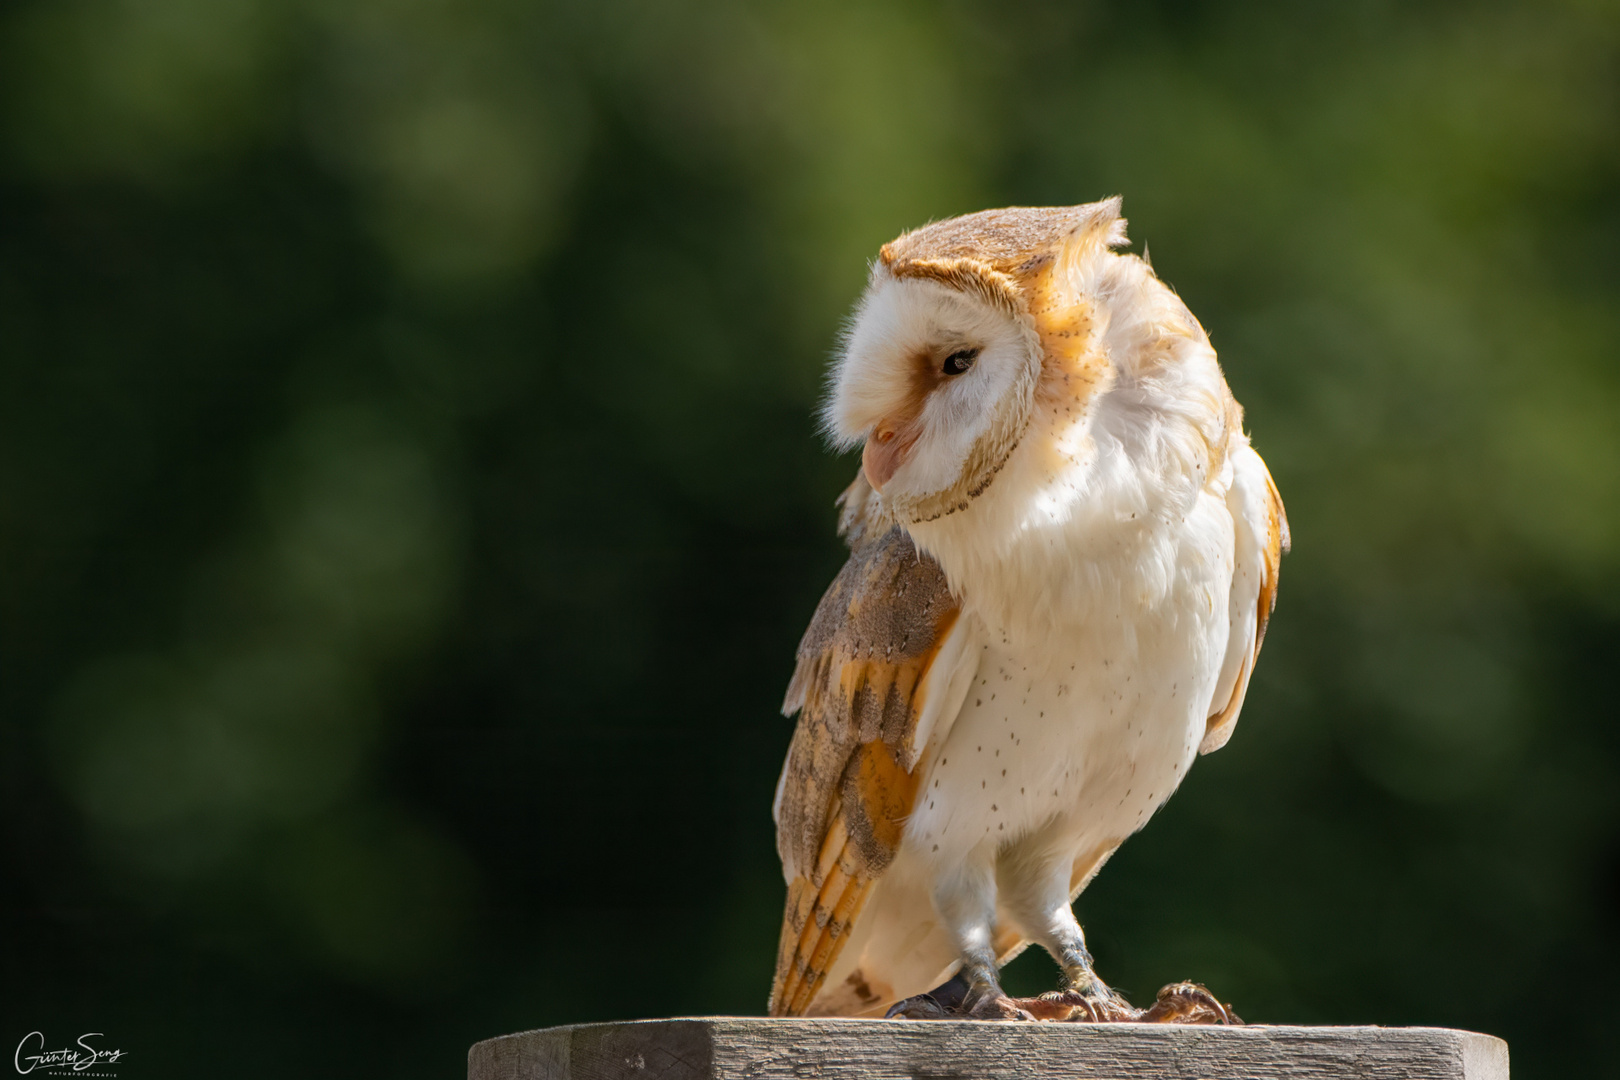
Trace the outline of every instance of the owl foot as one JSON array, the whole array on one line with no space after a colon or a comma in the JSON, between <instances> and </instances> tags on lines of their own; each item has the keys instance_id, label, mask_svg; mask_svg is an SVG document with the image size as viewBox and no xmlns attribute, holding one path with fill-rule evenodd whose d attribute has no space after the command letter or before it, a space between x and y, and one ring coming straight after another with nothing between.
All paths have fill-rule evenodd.
<instances>
[{"instance_id":1,"label":"owl foot","mask_svg":"<svg viewBox=\"0 0 1620 1080\"><path fill-rule=\"evenodd\" d=\"M1171 984L1161 989L1154 1004L1145 1010L1136 1009L1120 995L1097 981L1085 990L1072 989L1044 994L1036 998L1014 999L1013 1003L1040 1020L1088 1023L1149 1023L1242 1025L1242 1021L1228 1005L1222 1003L1204 986L1189 982Z\"/></svg>"},{"instance_id":2,"label":"owl foot","mask_svg":"<svg viewBox=\"0 0 1620 1080\"><path fill-rule=\"evenodd\" d=\"M1095 988L1085 991L1074 989L1051 992L1033 998L1017 999L1017 1004L1041 1020L1065 1022L1116 1023L1137 1021L1142 1014L1117 993L1098 983Z\"/></svg>"},{"instance_id":3,"label":"owl foot","mask_svg":"<svg viewBox=\"0 0 1620 1080\"><path fill-rule=\"evenodd\" d=\"M922 994L896 1002L885 1014L885 1019L923 1020L961 1019L960 1012L948 1009L928 994Z\"/></svg>"},{"instance_id":4,"label":"owl foot","mask_svg":"<svg viewBox=\"0 0 1620 1080\"><path fill-rule=\"evenodd\" d=\"M963 1009L969 990L967 981L958 975L926 993L899 1001L886 1012L885 1018L923 1020L960 1019L965 1015Z\"/></svg>"},{"instance_id":5,"label":"owl foot","mask_svg":"<svg viewBox=\"0 0 1620 1080\"><path fill-rule=\"evenodd\" d=\"M1205 986L1186 981L1167 985L1159 990L1155 1004L1140 1014L1141 1022L1156 1023L1241 1025L1245 1022L1234 1012L1229 1004L1222 1004Z\"/></svg>"},{"instance_id":6,"label":"owl foot","mask_svg":"<svg viewBox=\"0 0 1620 1080\"><path fill-rule=\"evenodd\" d=\"M981 994L975 1001L966 980L958 976L927 993L899 1001L887 1011L886 1018L920 1020L954 1020L971 1019L997 1021L1016 1020L1031 1021L1037 1018L1023 1007L1026 999L1012 999L998 992Z\"/></svg>"},{"instance_id":7,"label":"owl foot","mask_svg":"<svg viewBox=\"0 0 1620 1080\"><path fill-rule=\"evenodd\" d=\"M900 1001L889 1009L885 1018L920 1020L1026 1020L1079 1023L1142 1023L1243 1025L1245 1021L1201 984L1183 982L1167 985L1158 992L1155 1003L1146 1010L1137 1009L1098 979L1084 990L1071 988L1027 998L1014 998L999 994L987 994L971 1004L966 983L954 978L931 992Z\"/></svg>"},{"instance_id":8,"label":"owl foot","mask_svg":"<svg viewBox=\"0 0 1620 1080\"><path fill-rule=\"evenodd\" d=\"M982 997L962 1014L959 1018L995 1021L1033 1021L1037 1018L1023 1007L1020 1000L998 994Z\"/></svg>"}]
</instances>

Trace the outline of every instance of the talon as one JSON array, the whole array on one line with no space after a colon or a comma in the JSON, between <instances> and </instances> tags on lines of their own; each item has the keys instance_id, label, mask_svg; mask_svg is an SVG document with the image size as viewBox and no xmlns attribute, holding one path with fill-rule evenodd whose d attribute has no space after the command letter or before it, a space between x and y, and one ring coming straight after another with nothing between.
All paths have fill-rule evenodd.
<instances>
[{"instance_id":1,"label":"talon","mask_svg":"<svg viewBox=\"0 0 1620 1080\"><path fill-rule=\"evenodd\" d=\"M1181 982L1161 987L1154 1005L1141 1014L1140 1021L1149 1023L1242 1025L1244 1021L1234 1012L1229 1004L1223 1004L1204 986L1190 982Z\"/></svg>"},{"instance_id":2,"label":"talon","mask_svg":"<svg viewBox=\"0 0 1620 1080\"><path fill-rule=\"evenodd\" d=\"M1027 1002L997 994L984 996L967 1010L966 1016L973 1019L989 1021L1026 1021L1033 1022L1038 1018L1023 1006Z\"/></svg>"},{"instance_id":3,"label":"talon","mask_svg":"<svg viewBox=\"0 0 1620 1080\"><path fill-rule=\"evenodd\" d=\"M1029 998L1010 998L991 986L980 986L978 994L953 980L931 992L899 1001L884 1014L887 1019L926 1020L961 1019L1004 1021L1090 1023L1122 1023L1131 1022L1208 1025L1244 1025L1230 1005L1222 1003L1204 985L1190 982L1171 983L1160 989L1151 1008L1139 1010L1093 975L1073 981L1068 988Z\"/></svg>"},{"instance_id":4,"label":"talon","mask_svg":"<svg viewBox=\"0 0 1620 1080\"><path fill-rule=\"evenodd\" d=\"M1120 996L1099 982L1089 991L1082 991L1074 988L1046 993L1034 998L1011 999L1012 1003L1041 1021L1077 1023L1114 1023L1135 1021L1142 1015Z\"/></svg>"},{"instance_id":5,"label":"talon","mask_svg":"<svg viewBox=\"0 0 1620 1080\"><path fill-rule=\"evenodd\" d=\"M1038 1020L1064 1022L1072 1020L1076 1011L1083 1011L1089 1014L1092 1008L1080 995L1072 991L1053 991L1028 999L1016 999L1019 1005Z\"/></svg>"},{"instance_id":6,"label":"talon","mask_svg":"<svg viewBox=\"0 0 1620 1080\"><path fill-rule=\"evenodd\" d=\"M930 995L924 994L896 1002L885 1014L885 1019L924 1020L938 1020L951 1018L953 1014Z\"/></svg>"},{"instance_id":7,"label":"talon","mask_svg":"<svg viewBox=\"0 0 1620 1080\"><path fill-rule=\"evenodd\" d=\"M1096 1003L1085 994L1077 990L1071 989L1042 995L1043 999L1050 999L1055 1003L1061 1003L1067 1007L1063 1014L1052 1018L1061 1022L1080 1023L1095 1023L1104 1022L1104 1018Z\"/></svg>"},{"instance_id":8,"label":"talon","mask_svg":"<svg viewBox=\"0 0 1620 1080\"><path fill-rule=\"evenodd\" d=\"M1064 1019L1069 1022L1112 1023L1133 1022L1141 1018L1141 1011L1136 1009L1124 998L1109 987L1091 971L1087 970L1069 979L1069 986L1059 994L1063 1000L1072 1003L1074 1007Z\"/></svg>"}]
</instances>

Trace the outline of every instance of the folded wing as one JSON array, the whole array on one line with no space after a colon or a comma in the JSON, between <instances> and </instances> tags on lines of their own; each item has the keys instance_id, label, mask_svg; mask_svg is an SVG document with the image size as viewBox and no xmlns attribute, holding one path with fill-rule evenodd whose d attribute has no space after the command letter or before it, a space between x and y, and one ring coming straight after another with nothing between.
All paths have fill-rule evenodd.
<instances>
[{"instance_id":1,"label":"folded wing","mask_svg":"<svg viewBox=\"0 0 1620 1080\"><path fill-rule=\"evenodd\" d=\"M801 643L783 711L801 713L776 795L777 843L789 888L769 1013L776 1016L802 1015L816 996L879 876L895 857L918 784L917 765L953 681L935 668L960 611L936 562L917 551L903 530L864 517L850 518L852 500L864 497L859 482L846 496L845 530L852 540L853 553L824 596Z\"/></svg>"},{"instance_id":2,"label":"folded wing","mask_svg":"<svg viewBox=\"0 0 1620 1080\"><path fill-rule=\"evenodd\" d=\"M1270 474L1260 456L1245 442L1232 453L1233 479L1226 501L1234 520L1234 569L1229 606L1230 637L1199 753L1208 753L1223 747L1233 732L1276 598L1281 555L1288 550L1290 539L1284 508Z\"/></svg>"}]
</instances>

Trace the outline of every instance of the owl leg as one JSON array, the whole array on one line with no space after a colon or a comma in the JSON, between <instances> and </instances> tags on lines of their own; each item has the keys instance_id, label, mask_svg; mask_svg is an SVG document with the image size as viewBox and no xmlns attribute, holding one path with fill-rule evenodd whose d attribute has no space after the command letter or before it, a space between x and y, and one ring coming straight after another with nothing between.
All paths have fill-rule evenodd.
<instances>
[{"instance_id":1,"label":"owl leg","mask_svg":"<svg viewBox=\"0 0 1620 1080\"><path fill-rule=\"evenodd\" d=\"M1161 988L1154 1004L1146 1010L1137 1010L1098 977L1069 899L1072 859L1065 854L1058 857L1037 838L1009 849L997 864L1000 903L1024 934L1044 946L1063 972L1063 988L1031 999L1011 999L1012 1004L1043 1020L1196 1024L1242 1024L1242 1020L1203 986L1186 981Z\"/></svg>"},{"instance_id":2,"label":"owl leg","mask_svg":"<svg viewBox=\"0 0 1620 1080\"><path fill-rule=\"evenodd\" d=\"M951 1017L1002 1020L1034 1020L1033 1016L1006 996L1000 985L993 942L996 913L995 876L987 859L969 862L936 878L933 894L934 907L955 944L962 964L957 977L938 989L946 994L956 981L966 986L959 1005L948 1009L932 993L902 1001L890 1010L889 1016L918 1019Z\"/></svg>"},{"instance_id":3,"label":"owl leg","mask_svg":"<svg viewBox=\"0 0 1620 1080\"><path fill-rule=\"evenodd\" d=\"M1141 1014L1097 976L1081 929L1069 900L1071 857L1058 858L1032 844L1029 848L1009 850L998 865L1001 904L1022 932L1046 949L1062 970L1062 989L1033 999L1015 999L1015 1004L1042 1019L1074 1019L1111 1022L1137 1020Z\"/></svg>"},{"instance_id":4,"label":"owl leg","mask_svg":"<svg viewBox=\"0 0 1620 1080\"><path fill-rule=\"evenodd\" d=\"M982 1019L1035 1019L1032 1015L1020 1008L1002 991L993 940L996 926L996 877L988 859L967 862L955 872L938 878L934 891L934 906L956 945L961 964L959 975L966 983L968 988L961 1006L962 1015Z\"/></svg>"}]
</instances>

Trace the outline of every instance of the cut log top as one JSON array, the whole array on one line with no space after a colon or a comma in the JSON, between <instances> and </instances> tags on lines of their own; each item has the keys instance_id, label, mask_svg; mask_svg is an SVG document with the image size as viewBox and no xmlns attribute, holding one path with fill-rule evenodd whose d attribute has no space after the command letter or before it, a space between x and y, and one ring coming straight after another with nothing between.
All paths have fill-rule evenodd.
<instances>
[{"instance_id":1,"label":"cut log top","mask_svg":"<svg viewBox=\"0 0 1620 1080\"><path fill-rule=\"evenodd\" d=\"M1509 1080L1508 1047L1496 1037L1454 1029L1424 1028L1018 1023L955 1021L812 1020L711 1017L564 1026L504 1036L476 1043L469 1053L468 1080L802 1080L970 1079L1068 1080L1085 1078L1179 1080L1299 1078L1318 1080Z\"/></svg>"}]
</instances>

